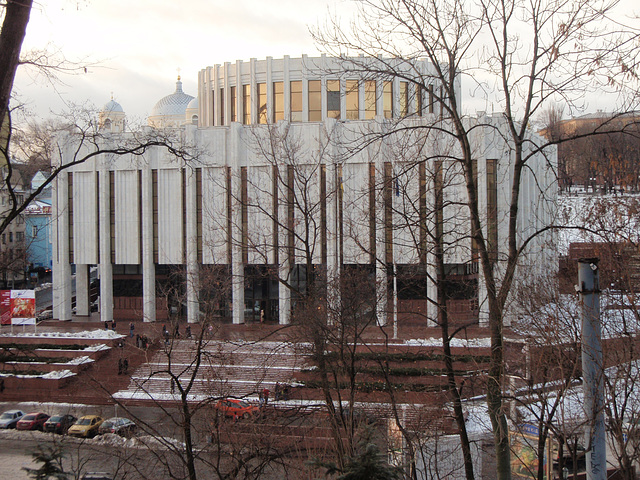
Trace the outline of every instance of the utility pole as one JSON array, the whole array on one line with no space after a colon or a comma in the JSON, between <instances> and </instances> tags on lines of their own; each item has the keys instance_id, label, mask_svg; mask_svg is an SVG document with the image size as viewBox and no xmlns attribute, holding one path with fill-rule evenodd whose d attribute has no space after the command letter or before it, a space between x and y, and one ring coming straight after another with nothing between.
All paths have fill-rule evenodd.
<instances>
[{"instance_id":1,"label":"utility pole","mask_svg":"<svg viewBox=\"0 0 640 480\"><path fill-rule=\"evenodd\" d=\"M600 310L599 295L600 291L599 284L598 258L578 259L578 279L579 283L576 289L580 296L582 308L582 364L584 399L584 405L588 428L585 434L587 480L606 480L606 452L604 410L603 359L601 339Z\"/></svg>"}]
</instances>

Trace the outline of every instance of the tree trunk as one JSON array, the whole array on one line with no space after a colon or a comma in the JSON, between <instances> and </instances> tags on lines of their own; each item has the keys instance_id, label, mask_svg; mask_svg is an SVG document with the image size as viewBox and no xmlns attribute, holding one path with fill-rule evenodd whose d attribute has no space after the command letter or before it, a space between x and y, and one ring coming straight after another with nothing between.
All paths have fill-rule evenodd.
<instances>
[{"instance_id":1,"label":"tree trunk","mask_svg":"<svg viewBox=\"0 0 640 480\"><path fill-rule=\"evenodd\" d=\"M32 5L32 0L7 0L5 8L5 15L0 36L0 131L3 131L3 123L8 112L8 108L17 67L19 63L19 58L22 45L24 39Z\"/></svg>"}]
</instances>

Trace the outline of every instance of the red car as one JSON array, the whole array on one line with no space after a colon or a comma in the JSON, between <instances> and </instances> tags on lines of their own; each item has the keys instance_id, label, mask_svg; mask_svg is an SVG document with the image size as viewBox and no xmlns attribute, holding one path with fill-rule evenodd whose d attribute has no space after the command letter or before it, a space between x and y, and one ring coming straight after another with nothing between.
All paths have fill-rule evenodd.
<instances>
[{"instance_id":1,"label":"red car","mask_svg":"<svg viewBox=\"0 0 640 480\"><path fill-rule=\"evenodd\" d=\"M37 412L35 413L31 413L24 416L17 422L16 427L19 430L43 430L44 423L49 419L49 415L41 412Z\"/></svg>"},{"instance_id":2,"label":"red car","mask_svg":"<svg viewBox=\"0 0 640 480\"><path fill-rule=\"evenodd\" d=\"M230 417L239 418L241 417L246 419L260 411L258 407L243 400L229 398L219 400L214 407L225 416Z\"/></svg>"}]
</instances>

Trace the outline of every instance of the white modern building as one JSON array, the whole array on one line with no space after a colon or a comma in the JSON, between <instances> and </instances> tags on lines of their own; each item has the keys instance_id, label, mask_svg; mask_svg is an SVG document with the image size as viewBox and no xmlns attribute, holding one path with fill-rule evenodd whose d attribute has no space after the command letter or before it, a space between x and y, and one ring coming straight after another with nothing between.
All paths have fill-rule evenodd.
<instances>
[{"instance_id":1,"label":"white modern building","mask_svg":"<svg viewBox=\"0 0 640 480\"><path fill-rule=\"evenodd\" d=\"M151 126L171 130L196 157L188 162L157 146L141 156L98 156L68 169L56 178L54 198L54 317L63 320L71 318L71 276L76 270L76 314L89 314L89 267L98 265L100 280L100 310L102 318L164 320L171 312L184 314L191 323L210 313L203 303L216 295L215 315L236 324L257 321L286 324L296 319L296 297L316 278L322 278L327 299L340 296L340 272L354 272L374 290L377 323L429 323L437 313L433 303L436 245L443 246L450 308L458 322L483 323L483 290L470 232L464 180L455 161L456 145L442 130L448 126L441 118L441 89L436 83L420 90L402 78L373 78L345 72L337 59L305 57L243 61L208 67L200 72L197 99L184 93L179 79L175 92L156 103L148 122ZM480 116L467 121L475 127L473 139L481 210L487 213L484 231L497 254L504 248L510 168L509 149L498 132L503 128L501 116ZM523 236L549 223L554 211L555 179L552 156L537 154L525 175L520 226ZM111 100L108 111L117 113L120 131L112 119L104 145L117 144L129 135L120 119L121 107ZM407 75L429 75L431 64L420 62L404 67ZM540 260L549 237L541 236L528 247ZM75 144L68 140L59 162L71 157ZM110 115L100 117L103 128Z\"/></svg>"}]
</instances>

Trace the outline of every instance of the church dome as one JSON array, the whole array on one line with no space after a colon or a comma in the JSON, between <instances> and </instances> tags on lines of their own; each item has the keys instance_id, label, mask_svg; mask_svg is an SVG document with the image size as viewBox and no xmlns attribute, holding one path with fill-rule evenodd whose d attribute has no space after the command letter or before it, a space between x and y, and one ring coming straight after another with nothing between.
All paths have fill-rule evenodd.
<instances>
[{"instance_id":1,"label":"church dome","mask_svg":"<svg viewBox=\"0 0 640 480\"><path fill-rule=\"evenodd\" d=\"M166 96L159 100L154 106L148 119L149 124L157 127L170 126L178 126L184 123L185 115L187 107L194 97L183 92L180 76L176 83L176 89L174 93Z\"/></svg>"},{"instance_id":2,"label":"church dome","mask_svg":"<svg viewBox=\"0 0 640 480\"><path fill-rule=\"evenodd\" d=\"M113 94L110 100L104 105L98 114L99 128L105 132L120 133L124 131L125 125L125 114L121 105L113 99Z\"/></svg>"},{"instance_id":3,"label":"church dome","mask_svg":"<svg viewBox=\"0 0 640 480\"><path fill-rule=\"evenodd\" d=\"M121 105L112 98L111 100L104 105L101 111L102 112L108 113L113 112L120 112L124 113L124 111Z\"/></svg>"}]
</instances>

